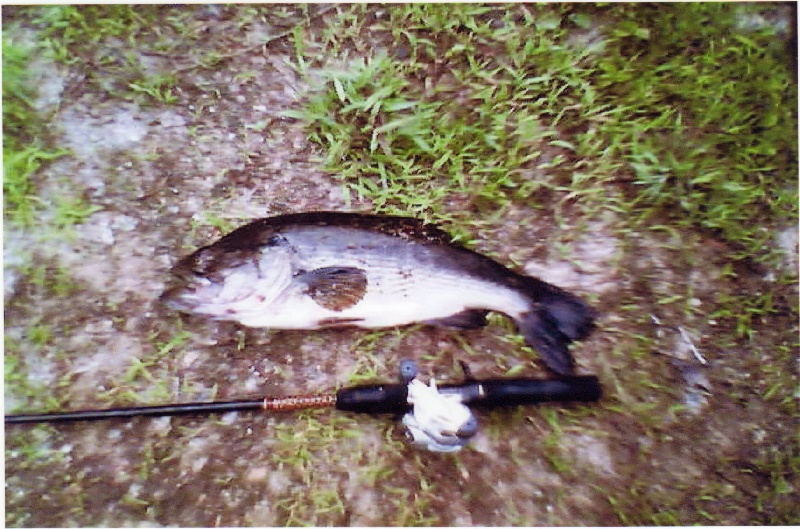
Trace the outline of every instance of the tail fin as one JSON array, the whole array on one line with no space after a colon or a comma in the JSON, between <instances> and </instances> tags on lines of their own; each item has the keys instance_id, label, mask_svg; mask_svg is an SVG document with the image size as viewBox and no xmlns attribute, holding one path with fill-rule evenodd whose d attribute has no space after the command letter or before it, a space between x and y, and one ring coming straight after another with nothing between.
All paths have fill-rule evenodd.
<instances>
[{"instance_id":1,"label":"tail fin","mask_svg":"<svg viewBox=\"0 0 800 529\"><path fill-rule=\"evenodd\" d=\"M568 375L573 372L574 361L568 350L568 345L573 341L586 337L594 327L595 311L581 299L557 287L533 278L526 278L534 281L527 281L527 290L532 300L531 310L523 314L517 324L527 343L539 352L545 364L557 374Z\"/></svg>"}]
</instances>

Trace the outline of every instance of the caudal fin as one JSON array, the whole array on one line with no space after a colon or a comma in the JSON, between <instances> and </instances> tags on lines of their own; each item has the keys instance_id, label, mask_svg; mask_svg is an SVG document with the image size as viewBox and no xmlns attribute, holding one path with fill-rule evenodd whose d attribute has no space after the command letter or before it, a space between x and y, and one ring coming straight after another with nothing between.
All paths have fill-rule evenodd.
<instances>
[{"instance_id":1,"label":"caudal fin","mask_svg":"<svg viewBox=\"0 0 800 529\"><path fill-rule=\"evenodd\" d=\"M573 372L574 361L567 347L573 341L586 337L594 327L595 311L581 299L557 287L532 278L525 278L533 280L527 284L532 300L531 310L523 314L517 324L527 343L539 352L545 364L556 373L567 376Z\"/></svg>"}]
</instances>

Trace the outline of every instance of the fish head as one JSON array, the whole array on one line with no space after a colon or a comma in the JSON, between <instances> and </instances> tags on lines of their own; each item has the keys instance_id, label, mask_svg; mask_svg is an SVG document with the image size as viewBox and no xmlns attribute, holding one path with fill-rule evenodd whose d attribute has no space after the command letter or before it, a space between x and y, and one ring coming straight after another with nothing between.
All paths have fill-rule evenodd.
<instances>
[{"instance_id":1,"label":"fish head","mask_svg":"<svg viewBox=\"0 0 800 529\"><path fill-rule=\"evenodd\" d=\"M177 311L208 315L220 319L238 320L237 315L244 311L254 310L257 305L270 303L290 281L292 276L290 256L284 247L266 246L256 249L231 249L215 245L202 248L181 260L171 269L172 279L160 298L165 305Z\"/></svg>"}]
</instances>

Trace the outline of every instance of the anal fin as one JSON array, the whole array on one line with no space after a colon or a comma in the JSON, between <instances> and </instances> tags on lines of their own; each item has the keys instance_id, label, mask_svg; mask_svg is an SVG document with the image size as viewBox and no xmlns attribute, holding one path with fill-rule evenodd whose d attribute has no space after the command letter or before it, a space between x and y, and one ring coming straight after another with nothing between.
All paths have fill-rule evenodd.
<instances>
[{"instance_id":1,"label":"anal fin","mask_svg":"<svg viewBox=\"0 0 800 529\"><path fill-rule=\"evenodd\" d=\"M431 325L453 329L462 330L476 329L487 325L486 315L488 311L476 309L466 309L453 315L441 318L426 320L423 323Z\"/></svg>"}]
</instances>

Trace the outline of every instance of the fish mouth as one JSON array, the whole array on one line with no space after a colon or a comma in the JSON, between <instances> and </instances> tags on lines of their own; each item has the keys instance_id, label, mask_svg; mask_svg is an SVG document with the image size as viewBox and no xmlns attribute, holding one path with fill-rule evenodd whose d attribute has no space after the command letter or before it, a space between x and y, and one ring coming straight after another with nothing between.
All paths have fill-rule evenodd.
<instances>
[{"instance_id":1,"label":"fish mouth","mask_svg":"<svg viewBox=\"0 0 800 529\"><path fill-rule=\"evenodd\" d=\"M173 310L186 311L191 311L201 304L212 300L221 288L208 279L199 277L187 277L178 275L165 289L159 297L159 302Z\"/></svg>"}]
</instances>

